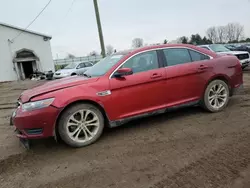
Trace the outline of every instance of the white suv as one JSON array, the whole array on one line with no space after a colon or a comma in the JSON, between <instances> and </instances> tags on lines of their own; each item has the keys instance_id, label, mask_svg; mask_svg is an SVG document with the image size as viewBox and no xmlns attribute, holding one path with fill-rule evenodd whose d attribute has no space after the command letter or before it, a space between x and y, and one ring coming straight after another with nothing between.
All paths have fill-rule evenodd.
<instances>
[{"instance_id":1,"label":"white suv","mask_svg":"<svg viewBox=\"0 0 250 188\"><path fill-rule=\"evenodd\" d=\"M243 69L247 67L249 65L250 61L250 56L248 52L244 51L232 51L227 48L223 45L221 44L210 44L208 45L199 45L199 47L206 49L207 49L214 52L218 54L231 54L236 56L239 60L241 64L242 68Z\"/></svg>"}]
</instances>

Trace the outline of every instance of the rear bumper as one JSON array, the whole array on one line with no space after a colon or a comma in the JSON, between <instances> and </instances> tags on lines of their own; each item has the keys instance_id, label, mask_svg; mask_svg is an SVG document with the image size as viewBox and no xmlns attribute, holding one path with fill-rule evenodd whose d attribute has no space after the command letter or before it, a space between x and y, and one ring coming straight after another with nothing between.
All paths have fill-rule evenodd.
<instances>
[{"instance_id":1,"label":"rear bumper","mask_svg":"<svg viewBox=\"0 0 250 188\"><path fill-rule=\"evenodd\" d=\"M240 84L239 86L232 89L232 95L238 95L244 92L244 89L243 84Z\"/></svg>"},{"instance_id":2,"label":"rear bumper","mask_svg":"<svg viewBox=\"0 0 250 188\"><path fill-rule=\"evenodd\" d=\"M247 65L248 67L250 63L250 59L245 59L247 60L240 60L240 63L243 68L247 67Z\"/></svg>"}]
</instances>

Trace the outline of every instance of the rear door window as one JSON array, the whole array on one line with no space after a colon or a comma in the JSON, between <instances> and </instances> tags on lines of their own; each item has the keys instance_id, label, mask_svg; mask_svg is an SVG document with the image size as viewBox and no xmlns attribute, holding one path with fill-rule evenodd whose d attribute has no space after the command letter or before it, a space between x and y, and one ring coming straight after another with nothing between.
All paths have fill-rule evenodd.
<instances>
[{"instance_id":1,"label":"rear door window","mask_svg":"<svg viewBox=\"0 0 250 188\"><path fill-rule=\"evenodd\" d=\"M190 55L188 50L184 48L168 48L170 49L165 49L163 50L167 63L168 64L164 66L173 66L181 64L183 64L187 63L192 62Z\"/></svg>"},{"instance_id":2,"label":"rear door window","mask_svg":"<svg viewBox=\"0 0 250 188\"><path fill-rule=\"evenodd\" d=\"M84 63L80 63L77 67L78 69L86 67L85 66L85 64Z\"/></svg>"},{"instance_id":3,"label":"rear door window","mask_svg":"<svg viewBox=\"0 0 250 188\"><path fill-rule=\"evenodd\" d=\"M92 64L88 62L84 64L86 65L84 66L88 67L92 66Z\"/></svg>"},{"instance_id":4,"label":"rear door window","mask_svg":"<svg viewBox=\"0 0 250 188\"><path fill-rule=\"evenodd\" d=\"M210 57L206 55L193 50L189 50L189 51L192 61L199 61L206 60L210 59Z\"/></svg>"}]
</instances>

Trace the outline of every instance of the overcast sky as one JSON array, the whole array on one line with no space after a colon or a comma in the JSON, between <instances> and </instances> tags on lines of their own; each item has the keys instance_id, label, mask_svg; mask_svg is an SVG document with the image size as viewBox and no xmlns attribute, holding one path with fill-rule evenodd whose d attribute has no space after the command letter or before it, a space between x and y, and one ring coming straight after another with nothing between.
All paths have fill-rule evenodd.
<instances>
[{"instance_id":1,"label":"overcast sky","mask_svg":"<svg viewBox=\"0 0 250 188\"><path fill-rule=\"evenodd\" d=\"M250 36L250 0L151 0L99 0L99 7L104 35L105 45L111 44L118 50L130 48L132 39L136 37L143 38L145 43L154 43L163 42L164 38L169 41L184 35L188 36L194 33L199 33L204 36L207 28L211 26L225 25L229 22L238 22L245 26L245 35ZM93 0L76 0L70 11L68 11L73 0L52 0L50 5L29 29L51 35L53 37L51 41L53 56L63 57L67 52L79 56L83 56L92 51L95 50L100 52L100 48L96 23L94 11ZM46 4L49 0L0 0L0 22L3 22L25 28L28 24Z\"/></svg>"}]
</instances>

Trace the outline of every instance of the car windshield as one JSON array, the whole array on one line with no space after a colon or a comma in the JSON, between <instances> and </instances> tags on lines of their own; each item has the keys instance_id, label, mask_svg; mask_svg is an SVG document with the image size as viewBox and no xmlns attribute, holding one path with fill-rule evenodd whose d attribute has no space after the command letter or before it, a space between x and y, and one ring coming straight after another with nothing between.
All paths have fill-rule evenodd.
<instances>
[{"instance_id":1,"label":"car windshield","mask_svg":"<svg viewBox=\"0 0 250 188\"><path fill-rule=\"evenodd\" d=\"M213 44L209 46L212 50L212 51L217 52L226 52L231 51L223 45L219 44Z\"/></svg>"},{"instance_id":2,"label":"car windshield","mask_svg":"<svg viewBox=\"0 0 250 188\"><path fill-rule=\"evenodd\" d=\"M118 61L125 55L111 55L113 56L109 56L101 60L90 68L90 69L85 72L85 75L89 77L98 77L103 75L107 73L112 67L118 63Z\"/></svg>"},{"instance_id":3,"label":"car windshield","mask_svg":"<svg viewBox=\"0 0 250 188\"><path fill-rule=\"evenodd\" d=\"M63 68L66 69L74 69L77 65L77 63L71 63L65 67Z\"/></svg>"}]
</instances>

